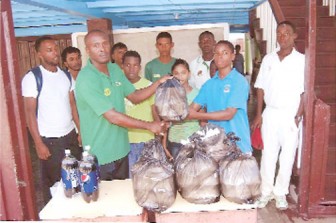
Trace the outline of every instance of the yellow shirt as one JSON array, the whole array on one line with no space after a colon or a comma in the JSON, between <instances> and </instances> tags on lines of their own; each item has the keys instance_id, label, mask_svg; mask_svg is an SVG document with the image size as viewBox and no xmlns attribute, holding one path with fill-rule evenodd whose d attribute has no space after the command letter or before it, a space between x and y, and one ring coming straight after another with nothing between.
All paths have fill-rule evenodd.
<instances>
[{"instance_id":1,"label":"yellow shirt","mask_svg":"<svg viewBox=\"0 0 336 223\"><path fill-rule=\"evenodd\" d=\"M127 99L125 97L125 102L126 114L134 118L146 121L153 121L152 111L151 108L154 103L154 96L153 96L138 104L136 105L131 102ZM141 129L137 129L129 128L128 130L129 142L131 143L135 143L146 142L152 139L154 139L154 134L151 132L147 130ZM151 83L150 81L142 77L139 81L134 84L133 84L136 89L139 89L144 88L152 84Z\"/></svg>"}]
</instances>

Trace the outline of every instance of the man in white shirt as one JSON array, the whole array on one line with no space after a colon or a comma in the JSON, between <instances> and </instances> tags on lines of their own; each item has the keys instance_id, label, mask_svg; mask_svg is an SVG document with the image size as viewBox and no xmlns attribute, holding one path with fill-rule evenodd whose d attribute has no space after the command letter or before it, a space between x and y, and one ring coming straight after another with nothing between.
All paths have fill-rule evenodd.
<instances>
[{"instance_id":1,"label":"man in white shirt","mask_svg":"<svg viewBox=\"0 0 336 223\"><path fill-rule=\"evenodd\" d=\"M59 51L55 41L50 36L43 36L35 41L35 48L38 56L41 62L40 66L28 72L24 77L22 81L22 95L24 99L24 106L28 128L34 141L37 154L40 160L41 184L43 191L43 196L45 204L50 200L51 196L49 188L61 178L61 162L65 154L65 148L70 149L72 154L78 159L80 159L81 153L76 132L74 123L78 126L79 121L73 92L74 86L71 76L67 74L58 67L59 59Z\"/></svg>"},{"instance_id":2,"label":"man in white shirt","mask_svg":"<svg viewBox=\"0 0 336 223\"><path fill-rule=\"evenodd\" d=\"M261 127L262 136L264 145L262 153L260 172L262 181L261 186L261 191L262 195L257 202L257 207L262 208L266 206L269 201L275 198L276 202L276 207L281 210L288 209L288 204L286 198L288 191L295 156L299 138L298 129L298 125L302 118L303 110L304 76L304 69L305 59L304 55L295 50L294 42L297 37L296 28L290 21L283 21L277 25L277 41L281 47L265 56L262 62L258 76L254 86L257 88L257 108L256 115L251 128ZM277 160L279 160L279 169L274 182ZM264 101L266 106L263 112L262 110Z\"/></svg>"},{"instance_id":3,"label":"man in white shirt","mask_svg":"<svg viewBox=\"0 0 336 223\"><path fill-rule=\"evenodd\" d=\"M205 82L210 79L210 64L213 59L214 53L214 48L216 43L215 39L214 34L208 31L203 31L199 36L199 46L202 52L202 55L200 55L196 58L190 63L191 77L190 75L189 83L193 88L200 89Z\"/></svg>"}]
</instances>

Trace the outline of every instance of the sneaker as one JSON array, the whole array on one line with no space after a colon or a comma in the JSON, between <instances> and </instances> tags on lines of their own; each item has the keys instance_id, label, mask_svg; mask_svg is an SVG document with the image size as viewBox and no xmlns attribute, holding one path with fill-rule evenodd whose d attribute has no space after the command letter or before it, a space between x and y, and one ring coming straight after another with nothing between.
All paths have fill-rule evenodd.
<instances>
[{"instance_id":1,"label":"sneaker","mask_svg":"<svg viewBox=\"0 0 336 223\"><path fill-rule=\"evenodd\" d=\"M262 195L255 203L257 208L264 208L268 203L270 201L273 199L274 199L274 198L273 194L269 194L271 195L265 195L267 196Z\"/></svg>"},{"instance_id":2,"label":"sneaker","mask_svg":"<svg viewBox=\"0 0 336 223\"><path fill-rule=\"evenodd\" d=\"M286 210L288 207L288 203L286 199L286 196L277 196L275 197L276 203L276 208L278 208L280 210Z\"/></svg>"}]
</instances>

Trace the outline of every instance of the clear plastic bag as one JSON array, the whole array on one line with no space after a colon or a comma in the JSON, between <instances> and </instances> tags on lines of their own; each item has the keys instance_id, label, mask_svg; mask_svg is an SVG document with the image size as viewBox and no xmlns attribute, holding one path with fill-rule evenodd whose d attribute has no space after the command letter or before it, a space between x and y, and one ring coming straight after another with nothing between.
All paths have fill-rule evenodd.
<instances>
[{"instance_id":1,"label":"clear plastic bag","mask_svg":"<svg viewBox=\"0 0 336 223\"><path fill-rule=\"evenodd\" d=\"M209 123L189 137L189 141L194 142L197 146L199 148L212 158L217 162L221 161L226 156L236 149L236 145L235 141L239 139L232 133L225 134L224 129L212 123Z\"/></svg>"},{"instance_id":2,"label":"clear plastic bag","mask_svg":"<svg viewBox=\"0 0 336 223\"><path fill-rule=\"evenodd\" d=\"M163 120L168 121L182 121L187 117L188 113L188 106L186 92L184 88L176 78L171 78L173 79L169 79L158 87L156 91L155 98L155 105L157 109L159 115Z\"/></svg>"},{"instance_id":3,"label":"clear plastic bag","mask_svg":"<svg viewBox=\"0 0 336 223\"><path fill-rule=\"evenodd\" d=\"M142 155L138 161L133 166L131 170L132 174L132 178L134 194L136 202L142 207L146 208L148 210L156 212L160 212L164 211L170 207L174 202L176 198L176 189L174 179L174 172L173 165L167 162L166 156L162 146L158 140L152 140L145 144L145 146Z\"/></svg>"},{"instance_id":4,"label":"clear plastic bag","mask_svg":"<svg viewBox=\"0 0 336 223\"><path fill-rule=\"evenodd\" d=\"M200 150L194 148L192 144L188 144L183 147L180 151L178 155L175 163L176 175L176 179L178 187L178 190L183 198L192 203L201 204L209 204L219 201L220 193L218 171L218 165L215 161Z\"/></svg>"},{"instance_id":5,"label":"clear plastic bag","mask_svg":"<svg viewBox=\"0 0 336 223\"><path fill-rule=\"evenodd\" d=\"M219 171L220 182L221 190L222 195L227 199L233 202L241 204L246 203L253 203L260 195L260 189L261 179L259 170L258 165L254 157L249 155L245 155L238 151L235 153L233 153L228 157L220 162Z\"/></svg>"}]
</instances>

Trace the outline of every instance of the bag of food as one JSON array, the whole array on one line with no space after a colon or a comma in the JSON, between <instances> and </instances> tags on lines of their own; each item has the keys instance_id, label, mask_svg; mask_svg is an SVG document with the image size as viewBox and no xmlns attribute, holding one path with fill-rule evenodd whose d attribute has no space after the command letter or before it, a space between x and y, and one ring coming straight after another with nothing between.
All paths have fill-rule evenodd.
<instances>
[{"instance_id":1,"label":"bag of food","mask_svg":"<svg viewBox=\"0 0 336 223\"><path fill-rule=\"evenodd\" d=\"M172 164L168 163L162 146L158 140L152 140L145 144L145 147L139 160L135 163L131 169L132 175L133 189L136 202L142 207L146 208L148 210L156 212L160 212L164 211L170 207L174 202L176 198L176 189L174 179L174 170Z\"/></svg>"},{"instance_id":2,"label":"bag of food","mask_svg":"<svg viewBox=\"0 0 336 223\"><path fill-rule=\"evenodd\" d=\"M159 138L155 138L155 139L150 140L144 144L144 147L142 151L141 155L139 159L155 159L161 161L167 161L167 159L166 154Z\"/></svg>"},{"instance_id":3,"label":"bag of food","mask_svg":"<svg viewBox=\"0 0 336 223\"><path fill-rule=\"evenodd\" d=\"M184 88L176 78L171 78L173 79L169 79L158 87L156 91L155 98L155 105L157 109L159 115L163 120L168 121L182 121L187 117L188 113L188 106L186 92Z\"/></svg>"},{"instance_id":4,"label":"bag of food","mask_svg":"<svg viewBox=\"0 0 336 223\"><path fill-rule=\"evenodd\" d=\"M236 138L233 133L226 135L224 129L212 123L209 123L189 137L189 140L194 142L197 146L199 148L212 158L217 162L223 159L226 155L230 154L234 149L235 151L236 146L235 142Z\"/></svg>"},{"instance_id":5,"label":"bag of food","mask_svg":"<svg viewBox=\"0 0 336 223\"><path fill-rule=\"evenodd\" d=\"M246 203L254 203L255 199L259 197L261 192L260 191L261 178L260 175L258 165L254 157L249 155L245 155L238 151L237 153L233 153L227 158L221 161L219 167L219 172L221 191L222 195L227 199L233 202L241 204Z\"/></svg>"},{"instance_id":6,"label":"bag of food","mask_svg":"<svg viewBox=\"0 0 336 223\"><path fill-rule=\"evenodd\" d=\"M175 164L176 175L176 179L178 187L178 190L183 198L192 203L201 204L208 204L213 203L219 201L220 193L218 171L218 165L215 161L200 150L195 148L191 145L187 145L182 148L177 157Z\"/></svg>"}]
</instances>

